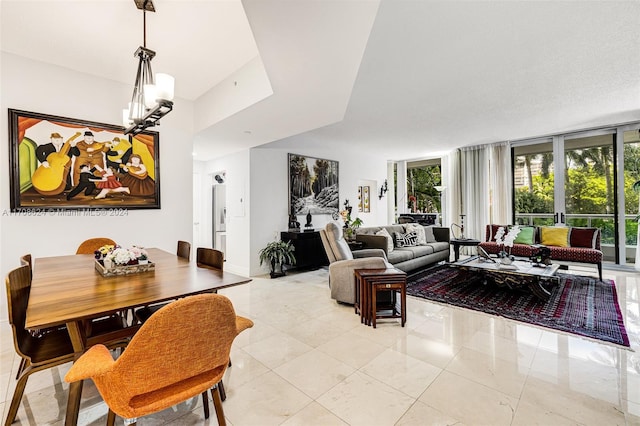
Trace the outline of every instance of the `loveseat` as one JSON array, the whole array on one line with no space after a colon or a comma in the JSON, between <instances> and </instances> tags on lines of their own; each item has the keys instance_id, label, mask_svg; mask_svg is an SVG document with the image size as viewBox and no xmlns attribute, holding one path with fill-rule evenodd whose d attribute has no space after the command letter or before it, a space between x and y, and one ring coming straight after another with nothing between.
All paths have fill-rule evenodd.
<instances>
[{"instance_id":1,"label":"loveseat","mask_svg":"<svg viewBox=\"0 0 640 426\"><path fill-rule=\"evenodd\" d=\"M449 229L445 227L427 226L409 223L410 224L400 224L370 227L359 227L356 232L356 241L362 242L367 249L382 249L385 253L388 262L398 269L409 272L444 260L448 260L450 256ZM424 230L424 241L418 241L414 244L409 240L408 244L404 238L420 228ZM381 230L385 230L386 234Z\"/></svg>"},{"instance_id":2,"label":"loveseat","mask_svg":"<svg viewBox=\"0 0 640 426\"><path fill-rule=\"evenodd\" d=\"M531 245L544 245L550 249L550 259L561 262L569 262L593 264L597 265L600 280L602 280L602 264L603 254L601 250L601 232L599 228L589 228L558 226L535 226L531 227L521 226L521 231L518 235L511 250L511 255L522 257L532 257L538 249ZM501 226L508 232L509 226L491 224L486 226L486 240L479 245L489 254L498 254L503 249L495 241L496 234Z\"/></svg>"}]
</instances>

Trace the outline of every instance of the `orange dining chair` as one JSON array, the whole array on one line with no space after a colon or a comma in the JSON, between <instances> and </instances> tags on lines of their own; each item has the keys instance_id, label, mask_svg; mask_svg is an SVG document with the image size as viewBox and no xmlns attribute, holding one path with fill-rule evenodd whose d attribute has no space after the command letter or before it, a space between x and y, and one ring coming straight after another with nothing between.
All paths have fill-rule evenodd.
<instances>
[{"instance_id":1,"label":"orange dining chair","mask_svg":"<svg viewBox=\"0 0 640 426\"><path fill-rule=\"evenodd\" d=\"M105 245L117 245L112 239L100 237L101 238L94 238L88 239L82 242L77 249L76 254L93 254L96 250Z\"/></svg>"},{"instance_id":2,"label":"orange dining chair","mask_svg":"<svg viewBox=\"0 0 640 426\"><path fill-rule=\"evenodd\" d=\"M29 376L34 373L66 363L74 360L74 352L67 329L63 326L46 328L33 333L25 328L26 313L31 287L31 273L28 265L24 265L9 272L5 280L6 286L9 322L12 328L14 348L21 360L17 378L17 382L4 425L10 425L15 419ZM119 323L109 320L95 322L94 331L109 332L120 326ZM110 348L125 347L128 339L119 339L108 343Z\"/></svg>"},{"instance_id":3,"label":"orange dining chair","mask_svg":"<svg viewBox=\"0 0 640 426\"><path fill-rule=\"evenodd\" d=\"M65 376L65 381L70 382L91 378L109 408L107 424L114 425L116 415L126 419L132 419L134 425L137 418L163 410L201 394L205 405L205 418L208 418L208 407L207 392L210 388L219 425L226 425L217 382L221 381L228 365L231 346L236 336L244 330L253 326L253 321L236 315L231 301L224 296L210 293L186 297L168 304L149 318L135 335L121 356L115 362L106 347L99 345L93 346L77 360Z\"/></svg>"}]
</instances>

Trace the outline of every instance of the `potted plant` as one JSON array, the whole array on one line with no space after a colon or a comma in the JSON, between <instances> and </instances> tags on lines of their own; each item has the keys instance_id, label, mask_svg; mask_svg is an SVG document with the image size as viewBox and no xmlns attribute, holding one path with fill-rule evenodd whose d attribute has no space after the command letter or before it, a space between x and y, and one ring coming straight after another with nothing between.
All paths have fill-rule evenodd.
<instances>
[{"instance_id":1,"label":"potted plant","mask_svg":"<svg viewBox=\"0 0 640 426\"><path fill-rule=\"evenodd\" d=\"M259 253L260 265L267 261L271 267L270 278L275 278L286 275L283 266L284 264L295 265L296 261L294 254L295 248L289 241L274 241L267 244Z\"/></svg>"}]
</instances>

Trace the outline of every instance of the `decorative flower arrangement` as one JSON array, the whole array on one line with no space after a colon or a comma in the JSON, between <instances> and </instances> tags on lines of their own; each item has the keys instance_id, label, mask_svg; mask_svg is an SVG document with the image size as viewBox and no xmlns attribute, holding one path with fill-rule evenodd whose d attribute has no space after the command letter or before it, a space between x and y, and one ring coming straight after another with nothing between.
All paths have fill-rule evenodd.
<instances>
[{"instance_id":1,"label":"decorative flower arrangement","mask_svg":"<svg viewBox=\"0 0 640 426\"><path fill-rule=\"evenodd\" d=\"M499 227L496 232L495 239L498 246L503 246L498 256L502 258L509 256L515 240L517 236L520 232L520 225L514 225L505 236L505 231L504 227ZM509 248L508 253L504 248Z\"/></svg>"},{"instance_id":2,"label":"decorative flower arrangement","mask_svg":"<svg viewBox=\"0 0 640 426\"><path fill-rule=\"evenodd\" d=\"M352 208L349 204L349 200L345 200L344 205L346 209L339 212L344 222L344 230L345 236L348 240L354 238L355 236L356 229L361 226L363 222L360 218L356 218L352 220L351 215Z\"/></svg>"},{"instance_id":3,"label":"decorative flower arrangement","mask_svg":"<svg viewBox=\"0 0 640 426\"><path fill-rule=\"evenodd\" d=\"M130 248L124 248L120 246L107 245L102 247L95 252L96 259L103 260L106 264L111 263L117 265L134 265L148 262L148 253L143 247L133 246Z\"/></svg>"}]
</instances>

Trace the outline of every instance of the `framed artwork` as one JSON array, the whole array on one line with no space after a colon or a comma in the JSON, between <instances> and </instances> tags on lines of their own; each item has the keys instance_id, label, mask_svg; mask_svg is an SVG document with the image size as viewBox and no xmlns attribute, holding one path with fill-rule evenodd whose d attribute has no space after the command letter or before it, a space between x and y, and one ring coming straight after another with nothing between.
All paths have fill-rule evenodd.
<instances>
[{"instance_id":1,"label":"framed artwork","mask_svg":"<svg viewBox=\"0 0 640 426\"><path fill-rule=\"evenodd\" d=\"M362 196L363 188L362 186L358 186L358 212L363 212L363 198Z\"/></svg>"},{"instance_id":2,"label":"framed artwork","mask_svg":"<svg viewBox=\"0 0 640 426\"><path fill-rule=\"evenodd\" d=\"M305 215L309 213L313 215L322 214L338 214L339 208L338 161L323 159L288 153L289 207L289 213L296 215Z\"/></svg>"},{"instance_id":3,"label":"framed artwork","mask_svg":"<svg viewBox=\"0 0 640 426\"><path fill-rule=\"evenodd\" d=\"M362 193L363 202L362 200L363 206L363 212L365 213L369 213L370 211L370 186L364 186L363 189L363 195Z\"/></svg>"},{"instance_id":4,"label":"framed artwork","mask_svg":"<svg viewBox=\"0 0 640 426\"><path fill-rule=\"evenodd\" d=\"M125 136L124 127L75 119L9 109L9 147L10 193L11 211L16 212L31 210L35 212L51 213L60 210L97 209L160 209L159 159L159 135L155 132L144 132L135 136Z\"/></svg>"}]
</instances>

